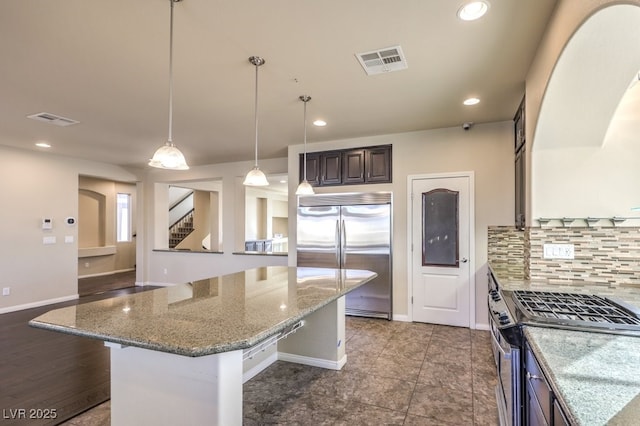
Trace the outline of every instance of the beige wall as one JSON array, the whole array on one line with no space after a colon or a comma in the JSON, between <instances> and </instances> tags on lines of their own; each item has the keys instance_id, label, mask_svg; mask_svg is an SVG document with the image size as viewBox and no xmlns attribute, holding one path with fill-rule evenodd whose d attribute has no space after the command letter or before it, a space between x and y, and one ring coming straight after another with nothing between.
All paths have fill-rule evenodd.
<instances>
[{"instance_id":1,"label":"beige wall","mask_svg":"<svg viewBox=\"0 0 640 426\"><path fill-rule=\"evenodd\" d=\"M573 41L584 44L586 49L567 52L567 63L576 65L570 71L573 83L558 80L555 91L549 82L557 70L559 75L564 71L558 65L558 58L565 53L565 48L581 25L594 14L610 6L631 5L640 6L640 0L560 0L552 17L527 75L526 87L527 129L527 142L535 154L528 156L527 221L543 216L592 215L628 214L623 205L624 199L616 206L618 198L624 198L630 184L637 179L637 174L624 163L630 158L637 158L638 146L622 148L609 146L606 150L591 146L575 147L584 139L596 136L602 142L608 121L613 113L611 104L599 112L595 107L601 107L610 96L614 93L613 109L621 96L621 87L628 85L634 71L628 72L640 58L637 51L638 39L638 25L626 25L634 13L629 13L616 24L598 28L598 32L584 43L579 35ZM606 77L579 84L588 72L593 77L604 70L609 70ZM612 41L620 34L633 35L626 40ZM595 129L589 127L602 120L606 121ZM595 66L587 67L584 62L595 62ZM548 124L544 124L545 107ZM616 76L621 70L626 75ZM627 181L622 187L617 184Z\"/></svg>"},{"instance_id":2,"label":"beige wall","mask_svg":"<svg viewBox=\"0 0 640 426\"><path fill-rule=\"evenodd\" d=\"M475 247L472 252L475 257L475 270L472 275L476 286L476 323L483 327L487 325L486 294L487 225L512 225L514 210L513 122L508 121L499 123L477 124L469 131L464 131L460 127L311 144L313 151L386 144L393 144L393 184L365 185L321 188L315 192L393 191L393 308L395 318L410 319L410 309L408 301L408 289L407 186L407 179L409 175L469 171L475 172ZM293 195L298 181L298 156L303 146L289 146L289 191ZM295 221L289 220L290 264L295 264L295 244L296 238ZM289 217L296 217L296 203L290 197Z\"/></svg>"},{"instance_id":3,"label":"beige wall","mask_svg":"<svg viewBox=\"0 0 640 426\"><path fill-rule=\"evenodd\" d=\"M278 217L287 217L287 199L288 195L286 193L276 192L261 188L246 188L245 207L245 240L267 239L273 238L273 234L282 231L274 230L274 220Z\"/></svg>"},{"instance_id":4,"label":"beige wall","mask_svg":"<svg viewBox=\"0 0 640 426\"><path fill-rule=\"evenodd\" d=\"M63 222L66 217L78 217L78 175L87 174L122 181L135 181L136 176L120 167L94 162L84 161L4 147L0 147L0 193L7 202L3 204L2 213L0 257L0 288L11 287L11 296L0 296L0 312L4 312L77 297L77 261L78 257L77 226L68 226ZM53 219L53 229L48 232L41 229L41 220L45 217ZM44 236L56 237L56 244L43 245ZM65 244L65 237L73 237L73 242Z\"/></svg>"}]
</instances>

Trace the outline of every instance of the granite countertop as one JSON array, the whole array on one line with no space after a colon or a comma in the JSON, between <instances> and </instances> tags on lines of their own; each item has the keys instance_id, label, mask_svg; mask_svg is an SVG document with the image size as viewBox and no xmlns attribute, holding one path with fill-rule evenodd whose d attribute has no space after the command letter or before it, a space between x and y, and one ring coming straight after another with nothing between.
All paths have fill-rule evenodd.
<instances>
[{"instance_id":1,"label":"granite countertop","mask_svg":"<svg viewBox=\"0 0 640 426\"><path fill-rule=\"evenodd\" d=\"M301 319L376 277L375 272L360 270L294 267L283 267L253 268L246 271L150 291L53 310L30 321L30 326L132 346L194 357L248 348L296 323Z\"/></svg>"},{"instance_id":2,"label":"granite countertop","mask_svg":"<svg viewBox=\"0 0 640 426\"><path fill-rule=\"evenodd\" d=\"M592 332L585 332L533 326L524 326L524 333L570 422L577 425L624 425L637 424L640 417L640 337L626 336ZM551 283L541 280L525 280L522 266L499 263L490 263L489 267L498 281L500 288L513 291L518 290L550 291L593 294L620 299L640 308L640 288L586 283L582 282Z\"/></svg>"},{"instance_id":3,"label":"granite countertop","mask_svg":"<svg viewBox=\"0 0 640 426\"><path fill-rule=\"evenodd\" d=\"M626 425L637 424L640 420L640 338L588 332L584 332L538 327L525 327L524 333L570 422L577 425Z\"/></svg>"}]
</instances>

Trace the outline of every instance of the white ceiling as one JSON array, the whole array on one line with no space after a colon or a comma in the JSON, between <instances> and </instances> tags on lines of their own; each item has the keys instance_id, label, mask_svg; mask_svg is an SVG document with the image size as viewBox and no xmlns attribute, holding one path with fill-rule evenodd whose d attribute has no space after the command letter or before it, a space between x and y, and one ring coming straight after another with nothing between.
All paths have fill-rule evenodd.
<instances>
[{"instance_id":1,"label":"white ceiling","mask_svg":"<svg viewBox=\"0 0 640 426\"><path fill-rule=\"evenodd\" d=\"M267 59L260 69L259 114L259 158L285 157L287 145L302 143L303 104L297 98L304 93L313 97L308 106L308 119L323 118L329 123L325 128L308 127L308 142L313 142L454 126L470 121L476 123L511 120L524 92L525 76L556 0L491 0L490 12L479 21L461 22L455 15L463 0L244 0L240 1L184 0L174 8L174 142L182 150L191 166L252 159L254 154L254 66L247 61L253 54ZM45 140L53 145L49 152L128 166L144 166L157 147L166 141L168 129L168 92L169 0L13 0L0 4L0 55L2 62L0 85L0 144L34 150L36 141ZM353 54L396 45L402 46L409 67L405 70L368 77ZM60 127L27 119L27 114L47 112L80 121L76 126ZM465 108L461 102L472 95L481 98L481 104Z\"/></svg>"}]
</instances>

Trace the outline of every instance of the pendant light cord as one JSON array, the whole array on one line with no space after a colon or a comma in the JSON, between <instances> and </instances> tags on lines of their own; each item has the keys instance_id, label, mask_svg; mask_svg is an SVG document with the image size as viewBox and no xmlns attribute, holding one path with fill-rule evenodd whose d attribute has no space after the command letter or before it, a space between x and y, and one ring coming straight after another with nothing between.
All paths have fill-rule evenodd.
<instances>
[{"instance_id":1,"label":"pendant light cord","mask_svg":"<svg viewBox=\"0 0 640 426\"><path fill-rule=\"evenodd\" d=\"M255 167L258 168L258 72L259 64L256 64L255 67L256 74L255 75L255 104L254 108L255 124Z\"/></svg>"},{"instance_id":2,"label":"pendant light cord","mask_svg":"<svg viewBox=\"0 0 640 426\"><path fill-rule=\"evenodd\" d=\"M307 141L307 103L308 99L306 99L306 95L303 100L304 104L304 175L303 180L307 182Z\"/></svg>"},{"instance_id":3,"label":"pendant light cord","mask_svg":"<svg viewBox=\"0 0 640 426\"><path fill-rule=\"evenodd\" d=\"M173 146L172 137L172 128L173 106L173 65L172 67L173 59L173 18L174 4L175 0L169 0L171 5L170 12L170 19L169 62L169 117L168 140L168 144Z\"/></svg>"}]
</instances>

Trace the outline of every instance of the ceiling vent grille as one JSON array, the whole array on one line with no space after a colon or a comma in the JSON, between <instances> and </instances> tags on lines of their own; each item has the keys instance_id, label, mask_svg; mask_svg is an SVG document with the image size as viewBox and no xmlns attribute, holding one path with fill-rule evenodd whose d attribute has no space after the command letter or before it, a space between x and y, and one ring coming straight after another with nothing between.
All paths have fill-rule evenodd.
<instances>
[{"instance_id":1,"label":"ceiling vent grille","mask_svg":"<svg viewBox=\"0 0 640 426\"><path fill-rule=\"evenodd\" d=\"M402 50L400 46L390 47L373 51L355 54L358 60L368 75L372 75L402 70L408 68L407 63Z\"/></svg>"},{"instance_id":2,"label":"ceiling vent grille","mask_svg":"<svg viewBox=\"0 0 640 426\"><path fill-rule=\"evenodd\" d=\"M58 126L63 127L77 124L80 122L75 120L56 115L51 113L41 112L42 113L33 114L26 117L32 119L38 121L49 123Z\"/></svg>"}]
</instances>

